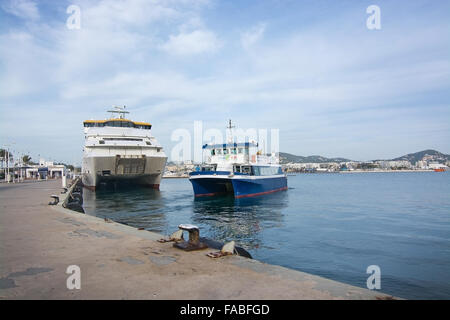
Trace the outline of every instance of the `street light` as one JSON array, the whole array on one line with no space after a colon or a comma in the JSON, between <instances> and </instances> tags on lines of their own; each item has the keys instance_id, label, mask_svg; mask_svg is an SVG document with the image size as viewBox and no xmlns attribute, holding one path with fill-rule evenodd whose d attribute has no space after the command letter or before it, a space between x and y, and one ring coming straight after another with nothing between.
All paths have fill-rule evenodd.
<instances>
[{"instance_id":1,"label":"street light","mask_svg":"<svg viewBox=\"0 0 450 320\"><path fill-rule=\"evenodd\" d=\"M17 143L13 142L11 142L11 144L6 145L7 149L7 176L5 176L5 181L8 183L10 183L10 165L11 159L10 148ZM13 165L13 183L15 183L14 174L14 162Z\"/></svg>"},{"instance_id":2,"label":"street light","mask_svg":"<svg viewBox=\"0 0 450 320\"><path fill-rule=\"evenodd\" d=\"M6 150L6 154L7 154L5 162L6 162L6 169L4 170L5 172L5 182L9 183L9 145L5 145Z\"/></svg>"}]
</instances>

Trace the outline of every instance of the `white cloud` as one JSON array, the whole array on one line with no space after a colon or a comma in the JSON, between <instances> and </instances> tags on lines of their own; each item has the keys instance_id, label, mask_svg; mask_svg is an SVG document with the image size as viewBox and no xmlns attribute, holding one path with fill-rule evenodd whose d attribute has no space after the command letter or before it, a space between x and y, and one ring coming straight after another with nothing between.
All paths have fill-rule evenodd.
<instances>
[{"instance_id":1,"label":"white cloud","mask_svg":"<svg viewBox=\"0 0 450 320\"><path fill-rule=\"evenodd\" d=\"M27 0L11 0L2 4L1 7L6 13L12 14L23 19L38 20L40 16L39 11L35 2Z\"/></svg>"},{"instance_id":2,"label":"white cloud","mask_svg":"<svg viewBox=\"0 0 450 320\"><path fill-rule=\"evenodd\" d=\"M140 0L118 1L105 0L100 2L80 0L81 16L81 30L68 30L65 25L65 15L58 21L49 21L50 25L42 19L38 23L26 24L4 33L0 33L0 59L5 66L0 75L0 82L5 83L4 88L0 92L0 97L18 98L24 95L48 91L60 97L74 97L71 93L74 87L81 88L100 79L104 83L122 73L124 69L141 69L151 68L151 62L155 59L149 59L154 53L158 54L163 37L174 30L203 29L199 32L186 33L189 40L198 40L204 42L195 50L192 43L187 42L189 51L209 51L216 45L214 33L205 30L198 11L209 2L202 0L177 1L169 0L156 1ZM2 5L3 9L24 17L38 17L36 5L32 2L20 1L12 2ZM180 36L173 41L181 41Z\"/></svg>"},{"instance_id":3,"label":"white cloud","mask_svg":"<svg viewBox=\"0 0 450 320\"><path fill-rule=\"evenodd\" d=\"M450 69L449 59L440 53L448 52L448 43L441 41L448 29L436 24L405 33L394 31L368 34L366 29L332 29L323 26L277 30L276 23L270 25L271 32L278 37L266 37L268 26L257 21L249 28L236 30L232 24L220 30L210 29L202 12L202 2L158 1L94 1L80 0L82 18L81 30L67 30L64 17L47 22L43 19L0 32L0 60L4 66L0 73L1 110L10 112L28 124L22 128L15 127L5 116L0 127L11 135L32 136L43 124L29 110L63 110L76 121L89 117L104 116L104 109L111 104L126 104L137 118L148 119L155 122L160 137L169 137L174 125L193 119L203 119L209 123L232 116L244 127L250 122L260 125L283 127L283 135L288 134L294 137L289 145L296 146L295 139L322 139L335 134L337 122L362 120L377 117L376 125L400 114L396 120L399 128L405 128L404 111L385 112L391 105L393 110L406 101L414 102L412 96L426 94L433 99L433 93L448 88ZM246 49L232 51L232 46L223 46L222 41ZM338 129L348 133L349 123ZM71 136L78 137L79 133L76 128ZM19 105L23 105L23 113L16 110ZM48 130L56 132L49 121ZM440 122L433 118L433 122L438 126ZM346 30L353 30L351 37Z\"/></svg>"},{"instance_id":4,"label":"white cloud","mask_svg":"<svg viewBox=\"0 0 450 320\"><path fill-rule=\"evenodd\" d=\"M266 24L264 23L259 23L259 24L253 27L249 30L245 32L241 35L241 43L244 48L244 49L248 49L256 43L261 40L263 36L266 28Z\"/></svg>"},{"instance_id":5,"label":"white cloud","mask_svg":"<svg viewBox=\"0 0 450 320\"><path fill-rule=\"evenodd\" d=\"M176 7L169 1L130 0L126 1L104 0L106 1L96 2L92 5L88 3L81 6L82 21L88 23L88 27L98 29L110 30L115 30L137 26L142 27L151 23L173 21L183 16L182 11Z\"/></svg>"},{"instance_id":6,"label":"white cloud","mask_svg":"<svg viewBox=\"0 0 450 320\"><path fill-rule=\"evenodd\" d=\"M188 55L212 52L215 52L221 45L221 43L213 32L206 30L196 30L189 33L182 32L177 35L171 35L166 43L161 46L161 49L171 54L178 55Z\"/></svg>"}]
</instances>

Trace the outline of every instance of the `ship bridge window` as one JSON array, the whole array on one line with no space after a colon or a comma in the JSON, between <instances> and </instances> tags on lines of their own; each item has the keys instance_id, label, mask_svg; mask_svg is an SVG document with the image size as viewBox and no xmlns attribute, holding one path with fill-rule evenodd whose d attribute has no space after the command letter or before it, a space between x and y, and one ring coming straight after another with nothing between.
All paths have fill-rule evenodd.
<instances>
[{"instance_id":1,"label":"ship bridge window","mask_svg":"<svg viewBox=\"0 0 450 320\"><path fill-rule=\"evenodd\" d=\"M121 127L134 127L134 123L133 122L123 121L121 123Z\"/></svg>"},{"instance_id":2,"label":"ship bridge window","mask_svg":"<svg viewBox=\"0 0 450 320\"><path fill-rule=\"evenodd\" d=\"M232 148L231 150L231 154L237 154L237 153L236 150L237 152L236 148Z\"/></svg>"},{"instance_id":3,"label":"ship bridge window","mask_svg":"<svg viewBox=\"0 0 450 320\"><path fill-rule=\"evenodd\" d=\"M217 155L221 155L222 154L222 150L220 149L216 149L216 153Z\"/></svg>"},{"instance_id":4,"label":"ship bridge window","mask_svg":"<svg viewBox=\"0 0 450 320\"><path fill-rule=\"evenodd\" d=\"M151 125L135 125L135 128L141 129L145 129L149 130L151 129Z\"/></svg>"},{"instance_id":5,"label":"ship bridge window","mask_svg":"<svg viewBox=\"0 0 450 320\"><path fill-rule=\"evenodd\" d=\"M114 127L134 127L134 123L130 121L108 121L104 124L107 126Z\"/></svg>"},{"instance_id":6,"label":"ship bridge window","mask_svg":"<svg viewBox=\"0 0 450 320\"><path fill-rule=\"evenodd\" d=\"M105 125L105 126L114 127L118 127L120 126L120 122L116 121L108 121L110 122L106 122Z\"/></svg>"},{"instance_id":7,"label":"ship bridge window","mask_svg":"<svg viewBox=\"0 0 450 320\"><path fill-rule=\"evenodd\" d=\"M111 141L143 141L143 139L133 138L104 138L104 140Z\"/></svg>"},{"instance_id":8,"label":"ship bridge window","mask_svg":"<svg viewBox=\"0 0 450 320\"><path fill-rule=\"evenodd\" d=\"M211 155L214 156L215 154L215 149L211 149Z\"/></svg>"},{"instance_id":9,"label":"ship bridge window","mask_svg":"<svg viewBox=\"0 0 450 320\"><path fill-rule=\"evenodd\" d=\"M238 148L238 154L242 154L243 152L243 148Z\"/></svg>"},{"instance_id":10,"label":"ship bridge window","mask_svg":"<svg viewBox=\"0 0 450 320\"><path fill-rule=\"evenodd\" d=\"M84 127L103 127L104 125L103 123L99 122L84 122Z\"/></svg>"},{"instance_id":11,"label":"ship bridge window","mask_svg":"<svg viewBox=\"0 0 450 320\"><path fill-rule=\"evenodd\" d=\"M223 154L226 155L229 153L229 150L225 148L223 150Z\"/></svg>"},{"instance_id":12,"label":"ship bridge window","mask_svg":"<svg viewBox=\"0 0 450 320\"><path fill-rule=\"evenodd\" d=\"M251 167L247 166L243 166L245 167L241 167L243 168L241 169L242 173L247 174L251 174Z\"/></svg>"},{"instance_id":13,"label":"ship bridge window","mask_svg":"<svg viewBox=\"0 0 450 320\"><path fill-rule=\"evenodd\" d=\"M151 129L151 125L141 124L135 124L134 122L130 121L123 121L111 120L113 121L99 122L85 122L83 123L84 127L106 127L104 126L111 127L125 127L143 129L149 130Z\"/></svg>"}]
</instances>

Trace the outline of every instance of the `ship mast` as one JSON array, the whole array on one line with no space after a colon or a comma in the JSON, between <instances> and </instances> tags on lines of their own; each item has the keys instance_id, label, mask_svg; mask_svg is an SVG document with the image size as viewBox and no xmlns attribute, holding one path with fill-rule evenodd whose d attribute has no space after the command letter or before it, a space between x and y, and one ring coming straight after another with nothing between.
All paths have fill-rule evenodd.
<instances>
[{"instance_id":1,"label":"ship mast","mask_svg":"<svg viewBox=\"0 0 450 320\"><path fill-rule=\"evenodd\" d=\"M232 129L236 127L232 125L232 123L231 119L229 119L229 123L228 124L227 129L229 129L228 142L229 143L233 143L233 133Z\"/></svg>"},{"instance_id":2,"label":"ship mast","mask_svg":"<svg viewBox=\"0 0 450 320\"><path fill-rule=\"evenodd\" d=\"M113 106L114 110L109 110L107 111L113 114L115 113L119 115L119 119L124 119L124 115L130 112L126 111L125 110L126 106L124 105L123 107L119 106Z\"/></svg>"}]
</instances>

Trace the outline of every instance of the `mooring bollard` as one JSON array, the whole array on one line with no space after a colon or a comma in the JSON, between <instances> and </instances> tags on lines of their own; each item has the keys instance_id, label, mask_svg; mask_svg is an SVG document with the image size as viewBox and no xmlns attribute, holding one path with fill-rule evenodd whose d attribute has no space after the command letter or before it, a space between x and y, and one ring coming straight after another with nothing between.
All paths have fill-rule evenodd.
<instances>
[{"instance_id":1,"label":"mooring bollard","mask_svg":"<svg viewBox=\"0 0 450 320\"><path fill-rule=\"evenodd\" d=\"M204 249L208 248L208 247L205 243L201 242L200 241L199 233L199 229L197 226L189 224L182 224L177 227L181 230L188 231L189 233L189 240L187 241L178 242L173 245L175 247L186 251L190 251Z\"/></svg>"},{"instance_id":2,"label":"mooring bollard","mask_svg":"<svg viewBox=\"0 0 450 320\"><path fill-rule=\"evenodd\" d=\"M217 258L229 255L233 255L235 252L235 243L234 241L230 241L230 242L224 244L222 248L219 252L211 252L206 255L212 258Z\"/></svg>"}]
</instances>

